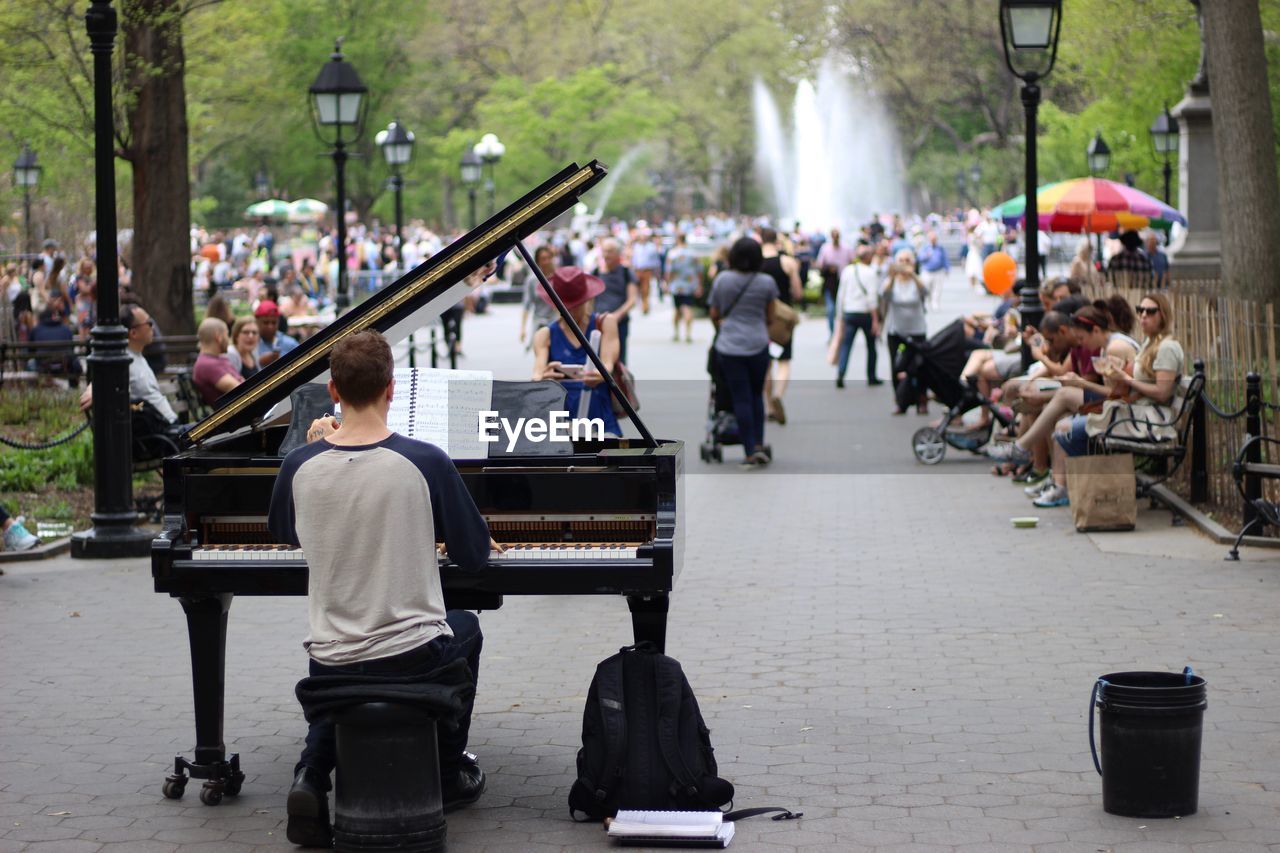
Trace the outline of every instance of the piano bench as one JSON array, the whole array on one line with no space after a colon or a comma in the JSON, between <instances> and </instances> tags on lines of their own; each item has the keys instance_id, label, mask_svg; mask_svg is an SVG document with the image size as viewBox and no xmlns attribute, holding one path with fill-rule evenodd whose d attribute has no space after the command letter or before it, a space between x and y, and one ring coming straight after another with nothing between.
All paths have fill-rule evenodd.
<instances>
[{"instance_id":1,"label":"piano bench","mask_svg":"<svg viewBox=\"0 0 1280 853\"><path fill-rule=\"evenodd\" d=\"M392 850L425 853L444 850L446 835L435 718L419 708L386 702L370 702L335 711L332 715L336 730L335 810L333 824L334 850L355 852Z\"/></svg>"}]
</instances>

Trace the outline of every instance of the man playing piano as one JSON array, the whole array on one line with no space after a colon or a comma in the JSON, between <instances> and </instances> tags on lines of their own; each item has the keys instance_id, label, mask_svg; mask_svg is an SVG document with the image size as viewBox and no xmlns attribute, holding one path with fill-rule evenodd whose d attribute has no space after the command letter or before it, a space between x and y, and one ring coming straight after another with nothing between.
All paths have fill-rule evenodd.
<instances>
[{"instance_id":1,"label":"man playing piano","mask_svg":"<svg viewBox=\"0 0 1280 853\"><path fill-rule=\"evenodd\" d=\"M381 334L368 329L339 341L330 354L330 395L343 406L341 426L328 416L311 424L308 444L291 452L284 460L272 494L268 526L278 542L300 545L307 555L310 635L304 642L312 675L419 675L462 657L476 677L483 638L474 613L445 609L437 560L437 532L447 545L450 558L465 570L484 567L492 547L488 528L449 457L437 447L396 434L386 424L394 389L392 353ZM327 797L335 761L334 727L324 722L311 724L287 803L287 838L296 845L329 847L331 843ZM472 756L464 753L472 708L468 702L455 732L438 729L444 810L472 803L482 794L486 779Z\"/></svg>"}]
</instances>

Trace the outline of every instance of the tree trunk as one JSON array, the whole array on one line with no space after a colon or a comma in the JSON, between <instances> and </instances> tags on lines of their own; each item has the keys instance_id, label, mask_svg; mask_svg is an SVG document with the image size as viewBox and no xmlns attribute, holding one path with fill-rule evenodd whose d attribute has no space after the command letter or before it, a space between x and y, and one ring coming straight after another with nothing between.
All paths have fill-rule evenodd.
<instances>
[{"instance_id":1,"label":"tree trunk","mask_svg":"<svg viewBox=\"0 0 1280 853\"><path fill-rule=\"evenodd\" d=\"M1219 204L1225 227L1221 230L1223 280L1228 292L1252 299L1280 301L1280 186L1278 182L1273 124L1261 19L1257 0L1216 0L1202 5L1213 111L1213 127L1219 179Z\"/></svg>"},{"instance_id":2,"label":"tree trunk","mask_svg":"<svg viewBox=\"0 0 1280 853\"><path fill-rule=\"evenodd\" d=\"M166 334L192 334L194 330L190 237L190 197L181 5L177 0L127 0L123 4L122 27L126 72L132 99L127 109L130 146L124 156L132 163L134 224L132 284L142 303Z\"/></svg>"}]
</instances>

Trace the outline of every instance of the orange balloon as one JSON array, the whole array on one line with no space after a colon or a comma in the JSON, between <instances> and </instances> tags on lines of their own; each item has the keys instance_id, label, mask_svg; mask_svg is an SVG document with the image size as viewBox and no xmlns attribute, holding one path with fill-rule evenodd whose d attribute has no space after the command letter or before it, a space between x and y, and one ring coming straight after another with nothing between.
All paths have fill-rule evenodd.
<instances>
[{"instance_id":1,"label":"orange balloon","mask_svg":"<svg viewBox=\"0 0 1280 853\"><path fill-rule=\"evenodd\" d=\"M985 259L983 266L983 276L985 284L989 292L998 296L1004 296L1013 288L1017 275L1017 268L1016 261L1007 252L994 252Z\"/></svg>"}]
</instances>

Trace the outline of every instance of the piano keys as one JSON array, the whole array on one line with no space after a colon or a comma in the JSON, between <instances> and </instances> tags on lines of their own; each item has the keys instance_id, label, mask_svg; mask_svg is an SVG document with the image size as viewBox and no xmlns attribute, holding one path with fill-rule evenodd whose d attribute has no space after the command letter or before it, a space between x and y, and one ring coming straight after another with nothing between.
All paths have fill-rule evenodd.
<instances>
[{"instance_id":1,"label":"piano keys","mask_svg":"<svg viewBox=\"0 0 1280 853\"><path fill-rule=\"evenodd\" d=\"M366 328L378 329L394 344L458 301L466 290L465 277L513 246L525 253L521 240L574 206L579 196L605 176L603 168L593 163L566 169L218 400L213 413L186 432L188 449L164 462L164 529L153 542L152 568L155 590L178 599L186 615L192 663L196 740L193 757L178 756L164 786L165 797L180 798L190 777L205 780L199 797L208 806L240 791L244 778L238 755L226 753L223 718L226 626L235 595L306 595L307 565L304 551L273 542L265 521L288 424L281 412L293 390L327 377L327 352L345 336ZM682 443L654 439L636 419L643 441L620 439L575 443L570 455L503 456L454 462L496 540L509 546L478 571L464 571L443 556L439 562L446 603L452 608L497 609L506 595L620 595L628 600L634 639L664 645L668 602L683 560Z\"/></svg>"}]
</instances>

